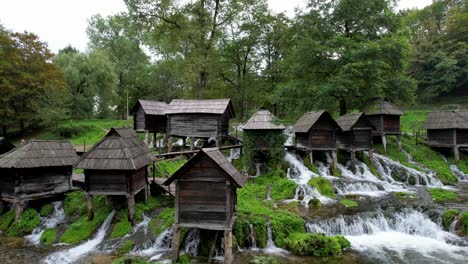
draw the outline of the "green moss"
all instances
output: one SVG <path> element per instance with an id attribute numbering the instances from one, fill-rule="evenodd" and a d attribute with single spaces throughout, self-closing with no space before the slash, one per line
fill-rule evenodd
<path id="1" fill-rule="evenodd" d="M 339 177 L 343 176 L 342 175 L 342 173 L 340 169 L 336 168 L 336 169 L 332 166 L 330 166 L 330 171 L 331 175 Z"/>
<path id="2" fill-rule="evenodd" d="M 113 226 L 110 236 L 111 239 L 123 237 L 124 236 L 132 231 L 132 226 L 130 222 L 128 220 L 128 215 L 127 210 L 122 210 L 116 214 L 116 222 Z"/>
<path id="3" fill-rule="evenodd" d="M 190 258 L 187 254 L 182 254 L 184 255 L 181 255 L 176 263 L 179 264 L 189 264 L 191 263 L 191 259 Z"/>
<path id="4" fill-rule="evenodd" d="M 317 177 L 310 180 L 309 180 L 308 184 L 315 187 L 322 195 L 332 198 L 334 198 L 337 196 L 336 195 L 332 186 L 329 180 L 323 177 Z"/>
<path id="5" fill-rule="evenodd" d="M 135 221 L 138 222 L 142 221 L 144 213 L 148 213 L 158 208 L 165 207 L 173 206 L 174 204 L 174 200 L 171 196 L 167 196 L 161 195 L 162 196 L 154 197 L 149 197 L 147 202 L 140 202 L 136 203 L 135 216 Z"/>
<path id="6" fill-rule="evenodd" d="M 159 161 L 155 163 L 156 165 L 156 176 L 159 177 L 166 177 L 167 175 L 171 175 L 184 165 L 187 161 L 186 159 L 176 158 L 178 159 L 171 159 Z"/>
<path id="7" fill-rule="evenodd" d="M 304 233 L 293 233 L 287 238 L 286 242 L 286 246 L 293 254 L 301 256 L 313 256 L 320 257 L 337 256 L 341 254 L 343 250 L 349 247 L 350 243 L 345 238 L 341 236 L 337 237 L 330 236 L 326 236 L 322 234 Z"/>
<path id="8" fill-rule="evenodd" d="M 20 219 L 12 224 L 8 230 L 8 235 L 13 236 L 24 236 L 30 234 L 33 230 L 35 228 L 40 224 L 40 219 L 38 214 L 34 209 L 30 208 L 30 209 L 25 210 L 22 214 Z"/>
<path id="9" fill-rule="evenodd" d="M 310 154 L 307 154 L 304 158 L 303 162 L 306 167 L 311 171 L 317 174 L 319 174 L 319 170 L 318 170 L 317 166 L 316 166 L 310 162 Z"/>
<path id="10" fill-rule="evenodd" d="M 368 155 L 364 155 L 364 153 L 360 159 L 367 165 L 367 166 L 373 175 L 379 178 L 381 178 L 380 174 L 374 164 L 370 159 Z"/>
<path id="11" fill-rule="evenodd" d="M 457 197 L 457 193 L 439 188 L 434 188 L 436 189 L 430 189 L 428 190 L 432 197 L 432 200 L 435 202 L 439 203 L 451 201 L 456 199 Z"/>
<path id="12" fill-rule="evenodd" d="M 45 217 L 52 214 L 54 210 L 54 206 L 53 208 L 52 204 L 46 204 L 41 208 L 40 213 L 40 215 L 43 217 Z"/>
<path id="13" fill-rule="evenodd" d="M 356 201 L 351 200 L 347 199 L 342 199 L 341 201 L 340 199 L 340 204 L 348 208 L 351 207 L 356 207 L 358 206 L 358 202 Z"/>
<path id="14" fill-rule="evenodd" d="M 464 236 L 468 236 L 468 211 L 466 211 L 462 213 L 461 218 L 461 230 Z"/>
<path id="15" fill-rule="evenodd" d="M 397 198 L 402 199 L 410 198 L 413 199 L 417 198 L 417 194 L 413 193 L 401 192 L 396 192 L 395 195 Z"/>
<path id="16" fill-rule="evenodd" d="M 253 264 L 279 264 L 278 260 L 276 260 L 276 258 L 272 256 L 254 256 L 254 258 L 248 263 Z"/>
<path id="17" fill-rule="evenodd" d="M 451 224 L 456 218 L 460 213 L 460 210 L 454 209 L 448 209 L 450 210 L 446 210 L 442 216 L 442 223 L 445 230 L 448 230 Z"/>
<path id="18" fill-rule="evenodd" d="M 166 208 L 161 211 L 157 216 L 150 221 L 148 225 L 150 230 L 155 236 L 159 236 L 162 232 L 171 227 L 174 223 L 174 208 Z"/>
<path id="19" fill-rule="evenodd" d="M 43 233 L 40 238 L 40 242 L 44 245 L 52 245 L 57 239 L 57 230 L 55 229 L 46 229 Z"/>
<path id="20" fill-rule="evenodd" d="M 118 253 L 121 254 L 126 254 L 130 252 L 133 248 L 134 246 L 134 242 L 131 240 L 126 240 L 122 246 L 118 249 Z"/>
<path id="21" fill-rule="evenodd" d="M 87 202 L 86 197 L 84 193 L 80 191 L 73 191 L 75 192 L 68 193 L 65 198 L 63 206 L 66 215 L 69 216 L 75 215 L 80 216 L 86 214 L 87 210 Z"/>
<path id="22" fill-rule="evenodd" d="M 15 211 L 13 210 L 11 210 L 0 216 L 0 230 L 3 231 L 7 231 L 8 229 L 14 221 L 15 219 Z"/>
<path id="23" fill-rule="evenodd" d="M 271 198 L 275 200 L 283 200 L 290 199 L 294 198 L 297 186 L 295 182 L 291 180 L 284 178 L 276 178 L 272 180 L 271 191 Z"/>
<path id="24" fill-rule="evenodd" d="M 271 221 L 271 226 L 273 235 L 273 239 L 276 245 L 280 247 L 284 247 L 286 238 L 292 233 L 297 232 L 304 232 L 305 221 L 299 216 L 291 212 L 287 211 L 276 211 L 274 214 L 269 216 Z"/>
<path id="25" fill-rule="evenodd" d="M 253 228 L 256 235 L 256 239 L 257 245 L 258 247 L 262 248 L 266 247 L 268 238 L 267 235 L 266 218 L 258 215 L 254 215 L 250 217 L 250 223 L 252 223 Z"/>

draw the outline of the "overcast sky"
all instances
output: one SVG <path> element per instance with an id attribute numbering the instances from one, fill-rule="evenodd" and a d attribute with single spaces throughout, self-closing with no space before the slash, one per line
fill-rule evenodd
<path id="1" fill-rule="evenodd" d="M 69 44 L 83 51 L 85 50 L 88 40 L 86 33 L 87 21 L 91 16 L 98 13 L 104 16 L 111 15 L 125 10 L 125 6 L 122 0 L 12 0 L 0 0 L 0 24 L 10 30 L 22 32 L 26 30 L 39 35 L 40 39 L 47 42 L 51 51 L 56 52 Z M 304 7 L 307 0 L 268 0 L 271 9 L 275 12 L 284 12 L 292 16 L 296 7 Z M 421 8 L 430 4 L 433 0 L 400 0 L 398 9 L 411 8 Z"/>

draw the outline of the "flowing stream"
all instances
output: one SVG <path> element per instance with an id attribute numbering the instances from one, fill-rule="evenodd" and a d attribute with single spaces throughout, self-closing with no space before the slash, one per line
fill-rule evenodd
<path id="1" fill-rule="evenodd" d="M 172 227 L 171 227 L 160 234 L 154 242 L 153 242 L 141 249 L 132 250 L 131 255 L 133 255 L 145 257 L 152 257 L 153 260 L 158 259 L 153 257 L 159 256 L 160 257 L 162 253 L 165 253 L 171 250 L 172 245 L 171 244 L 174 231 Z"/>
<path id="2" fill-rule="evenodd" d="M 44 231 L 47 229 L 55 228 L 56 227 L 60 224 L 64 222 L 65 218 L 65 213 L 61 201 L 57 202 L 54 202 L 53 205 L 54 209 L 53 213 L 49 216 L 42 218 L 41 219 L 41 224 L 33 230 L 32 234 L 25 237 L 26 240 L 33 245 L 39 245 L 40 243 L 40 239 Z"/>

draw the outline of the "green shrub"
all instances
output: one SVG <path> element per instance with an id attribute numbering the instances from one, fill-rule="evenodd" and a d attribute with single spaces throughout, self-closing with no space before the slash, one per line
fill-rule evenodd
<path id="1" fill-rule="evenodd" d="M 436 189 L 431 189 L 427 190 L 430 192 L 433 201 L 439 203 L 451 201 L 456 199 L 457 197 L 457 193 L 439 188 L 434 188 Z"/>
<path id="2" fill-rule="evenodd" d="M 116 222 L 112 229 L 110 236 L 111 239 L 123 237 L 124 236 L 132 231 L 132 226 L 130 222 L 128 220 L 128 214 L 127 210 L 122 210 L 116 214 Z"/>
<path id="3" fill-rule="evenodd" d="M 282 163 L 285 155 L 284 142 L 286 141 L 286 137 L 283 133 L 279 133 L 276 131 L 269 132 L 265 134 L 265 132 L 251 131 L 244 131 L 243 135 L 244 157 L 244 164 L 246 169 L 251 172 L 255 170 L 255 159 L 258 154 L 257 145 L 257 140 L 260 136 L 267 143 L 268 149 L 266 153 L 266 159 L 267 163 L 271 165 L 270 167 Z"/>
<path id="4" fill-rule="evenodd" d="M 55 229 L 46 229 L 43 233 L 40 238 L 40 242 L 44 245 L 51 245 L 56 241 L 57 237 L 57 230 Z"/>
<path id="5" fill-rule="evenodd" d="M 460 213 L 460 210 L 454 209 L 448 209 L 450 210 L 446 210 L 442 216 L 442 223 L 445 230 L 448 230 L 451 224 Z"/>
<path id="6" fill-rule="evenodd" d="M 296 255 L 303 256 L 313 256 L 320 257 L 337 256 L 341 254 L 343 250 L 349 247 L 350 243 L 345 238 L 341 236 L 337 237 L 330 236 L 326 236 L 322 234 L 304 233 L 293 233 L 286 239 L 286 248 Z"/>
<path id="7" fill-rule="evenodd" d="M 190 258 L 187 254 L 182 254 L 184 255 L 181 255 L 176 263 L 179 264 L 189 264 L 191 263 L 191 259 Z"/>
<path id="8" fill-rule="evenodd" d="M 20 219 L 12 224 L 8 230 L 8 235 L 13 236 L 24 236 L 30 234 L 33 230 L 35 228 L 40 224 L 40 219 L 38 214 L 34 209 L 30 208 L 23 212 Z"/>
<path id="9" fill-rule="evenodd" d="M 291 180 L 284 178 L 274 178 L 273 180 L 272 178 L 271 193 L 271 198 L 278 201 L 281 200 L 291 199 L 294 198 L 297 186 L 295 182 Z"/>
<path id="10" fill-rule="evenodd" d="M 358 202 L 356 201 L 351 200 L 347 199 L 342 199 L 341 201 L 340 199 L 340 204 L 348 208 L 349 207 L 356 207 L 358 206 Z"/>
<path id="11" fill-rule="evenodd" d="M 171 227 L 174 223 L 174 208 L 165 208 L 154 218 L 148 223 L 150 231 L 156 236 L 159 236 L 162 232 Z"/>
<path id="12" fill-rule="evenodd" d="M 317 177 L 309 180 L 308 184 L 315 187 L 322 195 L 332 198 L 334 198 L 337 196 L 336 195 L 332 186 L 329 180 L 323 177 Z"/>
<path id="13" fill-rule="evenodd" d="M 40 215 L 43 217 L 45 217 L 52 214 L 54 210 L 54 208 L 52 204 L 46 204 L 41 208 L 40 213 Z"/>
<path id="14" fill-rule="evenodd" d="M 83 215 L 87 213 L 87 202 L 86 197 L 84 193 L 80 191 L 76 191 L 66 194 L 66 195 L 63 206 L 65 213 L 68 216 L 76 215 L 80 216 Z"/>
<path id="15" fill-rule="evenodd" d="M 303 232 L 305 231 L 304 227 L 305 223 L 304 219 L 294 213 L 284 210 L 277 210 L 276 212 L 270 215 L 269 214 L 273 236 L 274 243 L 279 247 L 284 247 L 286 238 L 292 233 L 297 232 Z"/>
<path id="16" fill-rule="evenodd" d="M 15 219 L 15 211 L 13 210 L 11 210 L 0 216 L 0 230 L 3 231 L 7 231 L 8 229 L 14 221 Z"/>

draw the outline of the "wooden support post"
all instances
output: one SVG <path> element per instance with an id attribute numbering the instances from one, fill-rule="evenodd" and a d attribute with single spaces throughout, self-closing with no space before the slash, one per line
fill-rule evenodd
<path id="1" fill-rule="evenodd" d="M 166 147 L 168 143 L 169 136 L 168 133 L 165 133 L 163 138 L 162 147 Z"/>
<path id="2" fill-rule="evenodd" d="M 182 146 L 182 151 L 184 151 L 186 147 L 186 142 L 187 138 L 184 137 L 183 139 Z"/>
<path id="3" fill-rule="evenodd" d="M 355 151 L 351 151 L 351 164 L 353 173 L 356 173 L 357 171 L 356 153 Z"/>
<path id="4" fill-rule="evenodd" d="M 149 143 L 149 131 L 147 130 L 145 130 L 145 135 L 144 142 L 148 147 Z"/>
<path id="5" fill-rule="evenodd" d="M 227 264 L 231 264 L 232 262 L 232 230 L 225 230 L 224 233 L 224 263 Z"/>
<path id="6" fill-rule="evenodd" d="M 24 201 L 21 200 L 17 200 L 14 204 L 15 210 L 15 221 L 18 221 L 21 217 L 22 214 L 24 210 L 25 205 Z"/>
<path id="7" fill-rule="evenodd" d="M 132 227 L 135 223 L 134 219 L 135 215 L 135 203 L 134 194 L 129 194 L 127 198 L 128 214 L 128 220 L 132 225 Z"/>
<path id="8" fill-rule="evenodd" d="M 456 162 L 458 162 L 460 158 L 459 153 L 459 148 L 460 147 L 456 146 L 454 148 L 453 146 L 454 158 Z"/>
<path id="9" fill-rule="evenodd" d="M 147 183 L 146 182 L 144 191 L 145 193 L 144 192 L 145 197 L 144 198 L 146 204 L 148 201 L 148 199 L 150 195 L 149 184 Z"/>
<path id="10" fill-rule="evenodd" d="M 387 144 L 386 139 L 386 135 L 384 134 L 382 134 L 382 142 L 385 154 L 386 152 L 386 146 Z"/>
<path id="11" fill-rule="evenodd" d="M 312 166 L 314 161 L 313 158 L 313 151 L 311 151 L 313 150 L 309 151 L 309 160 L 311 164 Z"/>
<path id="12" fill-rule="evenodd" d="M 373 155 L 374 157 L 373 153 L 373 149 L 369 149 L 368 154 L 369 154 L 369 158 L 372 163 L 373 160 Z"/>
<path id="13" fill-rule="evenodd" d="M 337 168 L 337 161 L 338 163 L 337 158 L 337 152 L 338 151 L 334 150 L 332 152 L 332 157 L 333 163 L 332 165 L 335 171 Z"/>
<path id="14" fill-rule="evenodd" d="M 401 138 L 401 134 L 398 134 L 397 136 L 398 148 L 401 152 L 402 149 Z"/>
<path id="15" fill-rule="evenodd" d="M 176 225 L 175 225 L 174 229 L 173 242 L 172 240 L 173 258 L 173 262 L 175 262 L 177 261 L 179 257 L 179 253 L 180 239 L 181 232 L 180 228 Z"/>
<path id="16" fill-rule="evenodd" d="M 168 153 L 172 152 L 172 137 L 170 137 L 169 136 L 167 145 L 168 147 Z"/>
<path id="17" fill-rule="evenodd" d="M 194 137 L 190 137 L 190 150 L 193 151 L 194 151 L 195 148 Z"/>
<path id="18" fill-rule="evenodd" d="M 89 194 L 86 195 L 87 201 L 88 217 L 88 221 L 89 221 L 93 220 L 94 216 L 93 203 L 93 196 Z"/>

